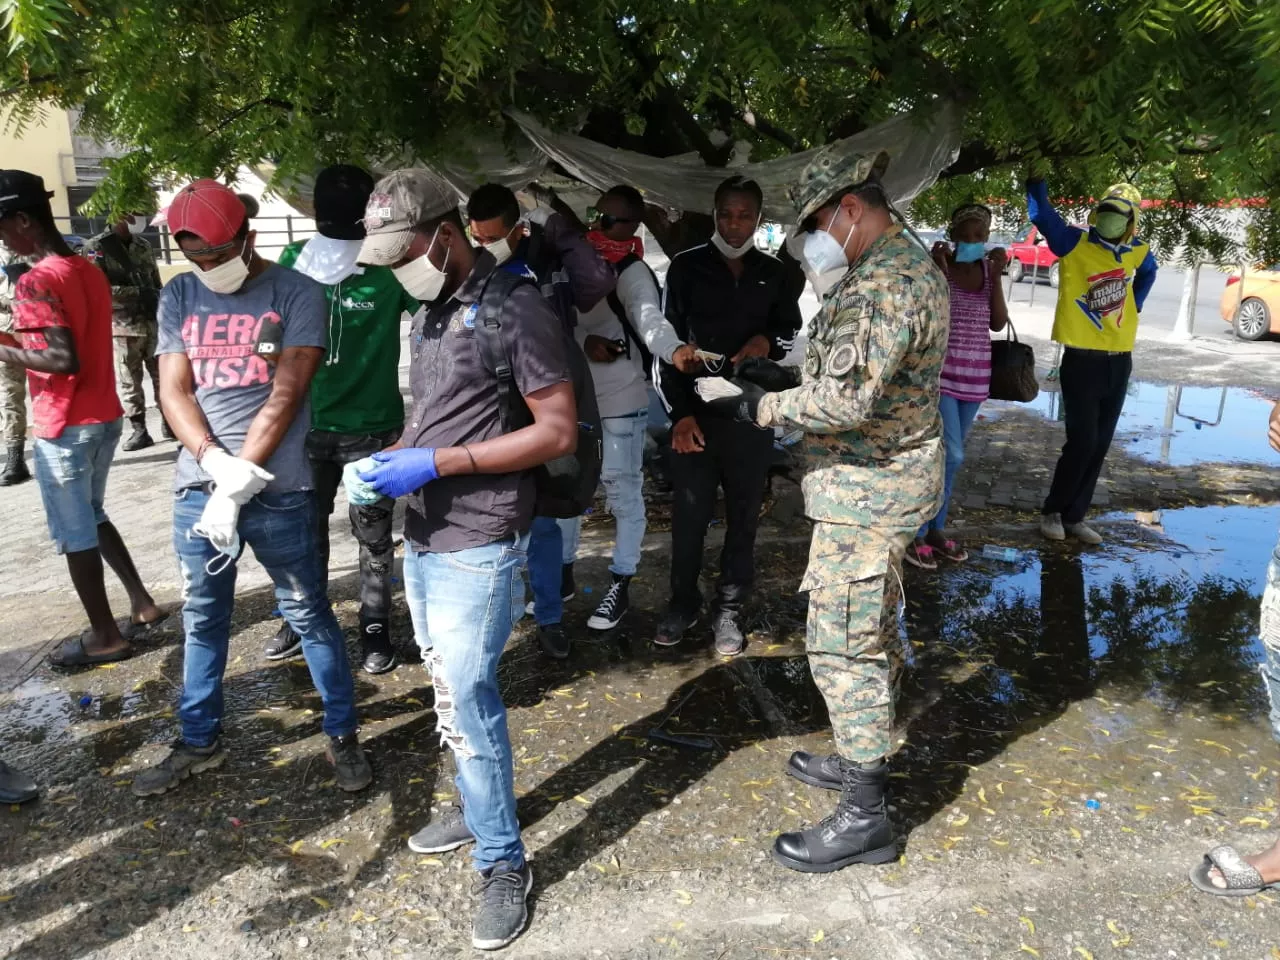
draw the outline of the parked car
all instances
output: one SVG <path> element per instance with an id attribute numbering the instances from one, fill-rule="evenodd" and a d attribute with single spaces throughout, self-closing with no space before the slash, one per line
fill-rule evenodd
<path id="1" fill-rule="evenodd" d="M 1052 288 L 1057 288 L 1059 284 L 1059 271 L 1058 258 L 1049 248 L 1047 243 L 1034 224 L 1027 224 L 1014 237 L 1008 247 L 1009 261 L 1006 271 L 1012 282 L 1019 282 L 1028 276 L 1037 281 L 1042 277 L 1047 278 Z"/>
<path id="2" fill-rule="evenodd" d="M 1271 333 L 1280 333 L 1280 263 L 1253 271 L 1246 271 L 1243 282 L 1238 274 L 1228 277 L 1220 302 L 1220 313 L 1224 321 L 1233 328 L 1237 338 L 1248 341 L 1256 341 Z"/>

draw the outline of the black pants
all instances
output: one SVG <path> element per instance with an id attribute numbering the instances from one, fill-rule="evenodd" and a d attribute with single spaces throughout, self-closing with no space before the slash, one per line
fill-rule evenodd
<path id="1" fill-rule="evenodd" d="M 1065 415 L 1066 441 L 1056 467 L 1049 493 L 1041 511 L 1046 514 L 1060 513 L 1064 524 L 1078 523 L 1084 519 L 1092 500 L 1098 478 L 1122 410 L 1132 366 L 1131 354 L 1110 354 L 1067 347 L 1064 351 L 1059 371 L 1062 403 Z"/>
<path id="2" fill-rule="evenodd" d="M 360 546 L 360 617 L 362 626 L 370 621 L 384 622 L 391 616 L 391 576 L 394 564 L 392 525 L 395 501 L 389 498 L 383 498 L 369 506 L 349 506 L 348 511 L 353 533 Z M 322 561 L 327 572 L 330 552 L 329 523 L 344 466 L 385 448 L 399 439 L 400 430 L 379 434 L 344 434 L 326 431 L 312 430 L 307 435 L 306 446 L 312 469 L 317 498 L 318 529 L 317 534 Z"/>
<path id="3" fill-rule="evenodd" d="M 724 486 L 726 533 L 720 559 L 719 600 L 722 609 L 739 610 L 746 599 L 754 576 L 754 545 L 771 457 L 773 432 L 750 424 L 704 415 L 697 420 L 705 438 L 705 450 L 690 454 L 671 453 L 670 477 L 674 491 L 672 526 L 671 607 L 691 617 L 699 610 L 703 599 L 698 587 L 706 530 L 714 514 L 718 486 Z"/>

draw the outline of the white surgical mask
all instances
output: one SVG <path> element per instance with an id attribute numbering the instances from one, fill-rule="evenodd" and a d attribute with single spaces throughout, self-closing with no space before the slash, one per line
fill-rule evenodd
<path id="1" fill-rule="evenodd" d="M 231 294 L 240 289 L 248 278 L 249 268 L 245 260 L 245 254 L 248 250 L 248 238 L 246 238 L 239 255 L 222 264 L 207 270 L 202 270 L 198 266 L 193 270 L 198 280 L 204 284 L 211 292 L 219 294 Z"/>
<path id="2" fill-rule="evenodd" d="M 236 561 L 242 549 L 242 544 L 237 530 L 239 507 L 229 498 L 215 495 L 210 497 L 200 518 L 191 528 L 190 535 L 207 538 L 219 554 L 209 559 L 205 566 L 206 572 L 213 577 L 220 574 Z"/>
<path id="3" fill-rule="evenodd" d="M 128 224 L 128 229 L 131 235 L 138 236 L 142 234 L 147 228 L 147 218 L 136 214 Z"/>
<path id="4" fill-rule="evenodd" d="M 438 226 L 425 252 L 420 256 L 402 266 L 393 268 L 393 273 L 402 286 L 410 295 L 423 302 L 434 302 L 439 296 L 447 277 L 443 269 L 437 267 L 430 261 L 429 254 L 434 244 L 439 228 Z M 445 261 L 446 267 L 449 255 L 447 251 Z"/>
<path id="5" fill-rule="evenodd" d="M 498 265 L 505 263 L 512 256 L 513 250 L 507 238 L 505 237 L 489 243 L 482 244 L 483 249 L 493 255 Z"/>
<path id="6" fill-rule="evenodd" d="M 353 275 L 362 272 L 356 263 L 362 240 L 345 240 L 326 237 L 317 234 L 308 241 L 299 254 L 292 268 L 327 286 L 333 286 Z"/>
<path id="7" fill-rule="evenodd" d="M 845 248 L 855 228 L 855 224 L 851 223 L 843 243 L 835 240 L 834 236 L 825 228 L 806 235 L 803 244 L 803 257 L 814 274 L 821 275 L 839 269 L 846 269 L 849 263 Z"/>
<path id="8" fill-rule="evenodd" d="M 711 238 L 711 242 L 719 252 L 729 259 L 739 259 L 754 247 L 754 229 L 751 235 L 743 245 L 735 247 L 722 237 L 717 228 Z"/>

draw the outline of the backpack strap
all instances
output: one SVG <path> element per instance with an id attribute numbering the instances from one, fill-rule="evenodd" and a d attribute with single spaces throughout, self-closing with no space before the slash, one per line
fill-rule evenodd
<path id="1" fill-rule="evenodd" d="M 630 346 L 633 341 L 636 345 L 646 366 L 650 365 L 651 354 L 646 345 L 628 318 L 626 311 L 618 296 L 615 288 L 607 295 L 607 302 L 626 332 L 627 354 L 630 358 Z M 661 295 L 661 286 L 651 268 L 637 255 L 630 253 L 614 265 L 616 274 L 619 276 L 634 263 L 640 263 L 648 271 L 656 289 Z"/>
<path id="2" fill-rule="evenodd" d="M 486 279 L 477 302 L 478 312 L 475 326 L 480 348 L 486 364 L 495 373 L 499 403 L 499 414 L 503 433 L 513 432 L 517 420 L 515 399 L 517 395 L 514 378 L 510 363 L 500 338 L 501 314 L 504 304 L 513 291 L 521 285 L 531 283 L 526 279 L 496 267 Z"/>

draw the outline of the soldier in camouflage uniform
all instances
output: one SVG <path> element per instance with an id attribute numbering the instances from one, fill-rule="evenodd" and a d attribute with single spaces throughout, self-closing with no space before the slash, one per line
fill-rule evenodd
<path id="1" fill-rule="evenodd" d="M 803 235 L 804 258 L 812 276 L 844 270 L 812 322 L 803 373 L 760 359 L 743 362 L 732 381 L 743 393 L 713 402 L 758 425 L 804 429 L 806 514 L 815 522 L 809 563 L 800 588 L 810 594 L 806 644 L 813 677 L 828 705 L 837 753 L 824 758 L 798 752 L 790 758 L 787 772 L 807 783 L 843 792 L 835 813 L 810 829 L 778 836 L 773 858 L 785 866 L 807 872 L 829 872 L 857 862 L 882 863 L 898 856 L 885 804 L 897 669 L 903 658 L 898 632 L 902 558 L 916 531 L 939 507 L 944 476 L 938 382 L 947 343 L 950 303 L 946 280 L 930 256 L 895 223 L 879 181 L 884 160 L 825 151 L 814 158 L 790 192 Z"/>
<path id="2" fill-rule="evenodd" d="M 145 449 L 154 443 L 147 429 L 143 382 L 144 370 L 150 376 L 157 404 L 159 400 L 159 365 L 155 356 L 157 332 L 156 310 L 161 283 L 153 249 L 141 236 L 150 218 L 137 214 L 121 219 L 112 227 L 87 241 L 82 252 L 104 270 L 110 283 L 113 303 L 113 332 L 118 390 L 123 407 L 134 429 L 121 447 L 126 451 Z M 162 415 L 162 431 L 166 440 L 173 437 Z"/>
<path id="3" fill-rule="evenodd" d="M 27 430 L 26 409 L 26 372 L 21 366 L 0 363 L 0 428 L 6 453 L 4 469 L 0 474 L 0 486 L 14 485 L 30 479 L 31 475 L 25 463 L 25 442 Z M 0 314 L 0 332 L 13 333 L 11 307 L 17 278 L 27 261 L 0 248 Z"/>

